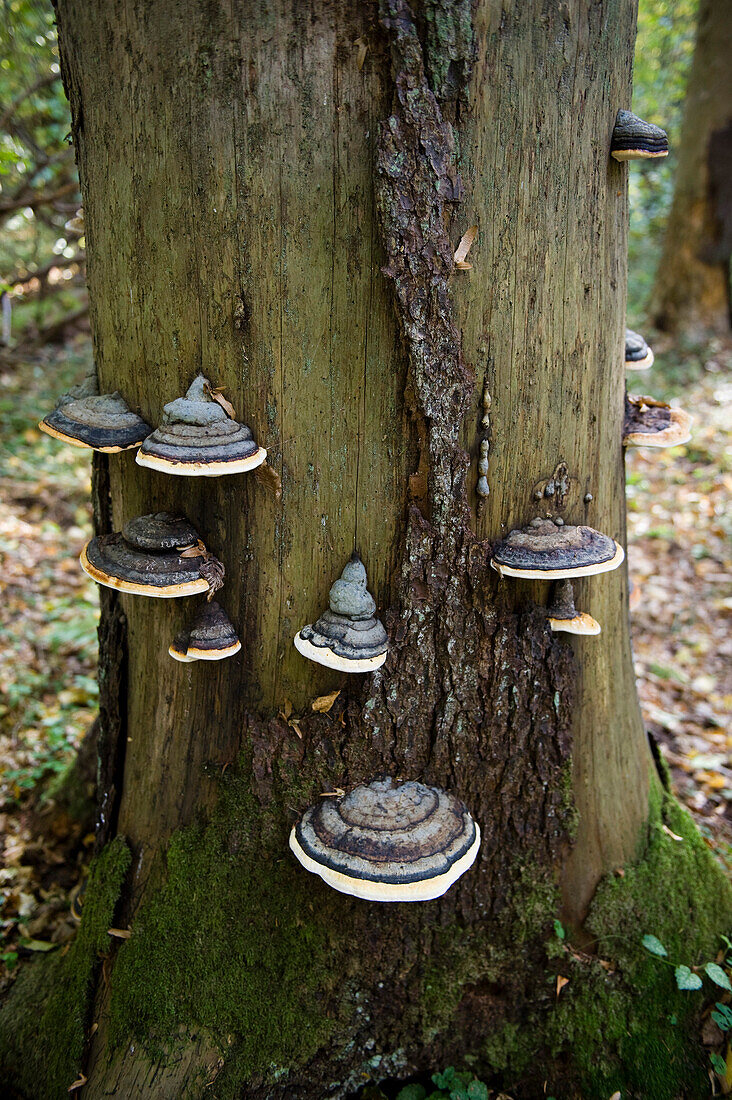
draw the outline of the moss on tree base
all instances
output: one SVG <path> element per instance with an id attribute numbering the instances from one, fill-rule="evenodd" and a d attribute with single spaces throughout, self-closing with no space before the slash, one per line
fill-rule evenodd
<path id="1" fill-rule="evenodd" d="M 423 940 L 401 1026 L 392 1019 L 384 1032 L 358 967 L 359 951 L 352 937 L 365 935 L 368 923 L 390 918 L 383 908 L 341 899 L 273 853 L 260 852 L 255 810 L 239 779 L 227 783 L 212 821 L 178 831 L 168 850 L 164 880 L 134 921 L 132 937 L 119 947 L 112 974 L 110 1041 L 120 1052 L 131 1039 L 144 1045 L 152 1060 L 172 1061 L 191 1036 L 204 1032 L 221 1053 L 215 1071 L 188 1081 L 184 1095 L 217 1098 L 295 1096 L 322 1044 L 343 1043 L 344 1082 L 329 1095 L 340 1095 L 364 1082 L 440 1068 L 441 1057 L 461 1061 L 522 1100 L 553 1093 L 560 1097 L 604 1100 L 618 1089 L 626 1100 L 701 1100 L 708 1092 L 707 1057 L 696 1036 L 699 1012 L 715 991 L 678 992 L 672 968 L 643 949 L 641 937 L 649 931 L 665 944 L 671 961 L 697 965 L 715 958 L 720 934 L 732 928 L 732 890 L 688 814 L 656 785 L 638 861 L 601 882 L 585 930 L 594 938 L 591 955 L 559 940 L 553 930 L 558 895 L 545 873 L 518 866 L 504 918 L 489 930 L 449 926 Z M 21 973 L 0 1016 L 0 1052 L 6 1076 L 24 1097 L 62 1097 L 80 1069 L 92 1000 L 92 979 L 99 955 L 109 950 L 108 931 L 130 854 L 119 837 L 94 862 L 79 933 L 70 950 L 36 962 Z M 424 936 L 419 906 L 403 907 L 402 922 L 416 938 Z M 353 993 L 335 1009 L 334 991 L 345 983 Z M 410 1032 L 422 1036 L 418 1051 L 405 1042 Z M 556 975 L 570 979 L 557 998 Z M 360 1048 L 354 1072 L 353 1044 Z"/>

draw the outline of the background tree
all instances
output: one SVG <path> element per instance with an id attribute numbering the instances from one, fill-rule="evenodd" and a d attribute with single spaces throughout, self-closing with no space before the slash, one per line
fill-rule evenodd
<path id="1" fill-rule="evenodd" d="M 602 637 L 568 646 L 546 630 L 544 585 L 500 583 L 488 567 L 490 542 L 543 509 L 624 539 L 622 435 L 627 170 L 607 157 L 616 108 L 628 104 L 635 8 L 627 2 L 504 9 L 496 3 L 385 3 L 380 11 L 354 3 L 203 6 L 118 0 L 95 7 L 64 0 L 58 10 L 92 261 L 88 275 L 100 386 L 118 389 L 153 422 L 202 368 L 252 425 L 282 480 L 281 501 L 248 476 L 197 484 L 141 470 L 129 455 L 97 460 L 95 496 L 100 530 L 156 508 L 184 509 L 228 568 L 223 600 L 245 641 L 244 656 L 213 668 L 175 665 L 166 648 L 190 611 L 174 602 L 102 596 L 100 855 L 89 880 L 80 932 L 70 951 L 22 973 L 0 1018 L 0 1046 L 7 1072 L 24 1094 L 62 1095 L 83 1067 L 86 1096 L 341 1097 L 363 1084 L 463 1059 L 531 1095 L 581 1095 L 702 1095 L 707 1076 L 691 1035 L 694 1001 L 675 999 L 671 977 L 640 945 L 649 929 L 691 963 L 709 957 L 731 901 L 689 820 L 664 793 L 647 749 L 634 692 L 624 572 L 581 582 L 578 597 L 604 625 Z M 436 904 L 377 907 L 338 896 L 295 865 L 285 847 L 290 823 L 323 792 L 387 772 L 450 786 L 469 804 L 487 836 L 476 868 Z M 353 682 L 306 663 L 292 649 L 292 634 L 318 614 L 355 543 L 361 550 L 394 647 L 382 673 Z M 453 270 L 453 247 L 470 224 L 480 227 L 469 276 Z M 490 436 L 490 497 L 475 497 L 475 461 L 482 436 Z M 327 714 L 312 711 L 313 698 L 341 689 Z M 575 929 L 575 947 L 565 947 L 559 915 Z M 132 933 L 110 952 L 108 927 Z M 491 429 L 478 431 L 489 393 Z"/>
<path id="2" fill-rule="evenodd" d="M 660 329 L 677 333 L 686 331 L 730 333 L 730 257 L 732 250 L 732 76 L 729 60 L 732 49 L 732 23 L 725 0 L 700 0 L 697 37 L 686 97 L 673 199 L 661 261 L 658 268 L 651 310 L 652 320 Z"/>

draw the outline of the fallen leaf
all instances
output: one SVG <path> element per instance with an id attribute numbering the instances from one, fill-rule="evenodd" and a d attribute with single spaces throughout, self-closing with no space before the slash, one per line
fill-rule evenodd
<path id="1" fill-rule="evenodd" d="M 205 387 L 210 397 L 222 407 L 229 417 L 235 420 L 235 411 L 233 405 L 224 397 L 221 389 L 214 389 L 209 387 Z"/>
<path id="2" fill-rule="evenodd" d="M 118 938 L 123 939 L 129 939 L 131 936 L 131 930 L 127 929 L 111 928 L 107 930 L 108 935 Z"/>
<path id="3" fill-rule="evenodd" d="M 255 469 L 255 479 L 269 492 L 274 495 L 275 499 L 279 502 L 282 497 L 282 482 L 279 474 L 266 461 Z"/>
<path id="4" fill-rule="evenodd" d="M 340 689 L 329 694 L 318 697 L 312 702 L 311 707 L 312 710 L 318 713 L 328 713 L 331 709 L 335 701 L 340 693 Z"/>
<path id="5" fill-rule="evenodd" d="M 88 1079 L 81 1071 L 78 1077 L 67 1090 L 70 1093 L 79 1089 L 83 1087 L 86 1083 Z"/>
<path id="6" fill-rule="evenodd" d="M 354 45 L 358 47 L 357 60 L 357 67 L 360 72 L 363 68 L 368 49 L 368 46 L 363 35 L 354 41 Z"/>
<path id="7" fill-rule="evenodd" d="M 560 994 L 565 986 L 569 983 L 569 979 L 558 974 L 556 982 L 556 995 L 558 998 Z"/>
<path id="8" fill-rule="evenodd" d="M 340 798 L 345 796 L 345 791 L 341 788 L 335 788 L 334 790 L 325 792 L 321 792 L 320 797 L 338 797 Z"/>
<path id="9" fill-rule="evenodd" d="M 662 830 L 670 837 L 676 841 L 683 842 L 684 838 L 681 836 L 673 832 L 669 827 L 662 823 Z"/>
<path id="10" fill-rule="evenodd" d="M 465 233 L 461 239 L 454 254 L 454 262 L 457 269 L 464 270 L 472 269 L 472 265 L 466 262 L 466 257 L 477 235 L 478 230 L 478 226 L 471 226 Z"/>

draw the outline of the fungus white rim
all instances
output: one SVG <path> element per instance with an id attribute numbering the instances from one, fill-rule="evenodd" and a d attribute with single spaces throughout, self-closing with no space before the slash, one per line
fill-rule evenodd
<path id="1" fill-rule="evenodd" d="M 168 650 L 169 655 L 181 663 L 192 663 L 197 659 L 174 649 L 173 643 L 172 643 Z"/>
<path id="2" fill-rule="evenodd" d="M 605 562 L 582 566 L 550 569 L 543 569 L 518 568 L 502 564 L 492 558 L 490 565 L 501 575 L 526 579 L 569 579 L 578 577 L 595 575 L 614 570 L 621 565 L 625 557 L 625 551 L 619 543 L 615 542 L 616 551 L 613 557 Z"/>
<path id="3" fill-rule="evenodd" d="M 637 371 L 649 369 L 653 364 L 655 359 L 653 351 L 649 345 L 647 353 L 641 360 L 625 360 L 625 368 L 630 371 Z"/>
<path id="4" fill-rule="evenodd" d="M 248 472 L 260 466 L 265 462 L 267 455 L 266 449 L 260 447 L 255 453 L 247 458 L 231 461 L 219 461 L 207 463 L 169 460 L 139 450 L 136 456 L 136 462 L 141 466 L 169 474 L 181 476 L 200 476 L 209 477 Z"/>
<path id="5" fill-rule="evenodd" d="M 308 659 L 324 666 L 348 673 L 363 673 L 375 670 L 382 666 L 386 659 L 387 652 L 380 653 L 373 657 L 352 659 L 346 658 L 334 653 L 329 647 L 318 647 L 302 637 L 299 631 L 294 638 L 294 644 L 299 653 Z"/>
<path id="6" fill-rule="evenodd" d="M 475 860 L 481 843 L 480 827 L 475 822 L 476 836 L 468 851 L 462 856 L 443 874 L 430 878 L 409 883 L 394 884 L 354 878 L 324 866 L 305 853 L 297 839 L 295 825 L 290 834 L 289 845 L 296 858 L 305 869 L 316 874 L 329 886 L 341 893 L 367 901 L 396 902 L 428 901 L 442 896 L 459 877 L 471 867 Z"/>
<path id="7" fill-rule="evenodd" d="M 611 155 L 616 161 L 623 162 L 632 159 L 656 159 L 668 156 L 668 149 L 660 151 L 650 151 L 639 149 L 633 149 L 631 150 L 615 150 L 611 151 Z"/>
<path id="8" fill-rule="evenodd" d="M 657 432 L 632 432 L 623 436 L 623 446 L 669 448 L 684 445 L 692 438 L 691 426 L 694 418 L 684 410 L 673 408 L 670 411 L 670 422 L 667 427 Z"/>
<path id="9" fill-rule="evenodd" d="M 587 613 L 581 612 L 571 619 L 560 619 L 549 616 L 549 621 L 550 627 L 553 632 L 565 632 L 581 636 L 595 636 L 601 634 L 601 626 L 594 618 Z"/>
<path id="10" fill-rule="evenodd" d="M 87 554 L 88 542 L 80 554 L 80 566 L 95 582 L 107 587 L 124 592 L 160 598 L 176 598 L 208 591 L 209 583 L 203 578 L 164 588 L 127 581 L 101 573 L 89 560 Z"/>
<path id="11" fill-rule="evenodd" d="M 48 435 L 61 441 L 80 448 L 93 450 L 104 453 L 119 453 L 123 451 L 138 448 L 142 441 L 137 442 L 123 446 L 94 446 L 74 437 L 61 432 L 50 425 L 43 419 L 38 425 L 39 429 Z"/>
<path id="12" fill-rule="evenodd" d="M 214 650 L 205 650 L 189 646 L 187 653 L 189 660 L 217 661 L 233 655 L 241 649 L 241 643 L 238 638 L 235 643 L 222 649 Z"/>

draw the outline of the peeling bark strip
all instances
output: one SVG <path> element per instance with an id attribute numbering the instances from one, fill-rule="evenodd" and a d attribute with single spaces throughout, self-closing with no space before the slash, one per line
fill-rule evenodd
<path id="1" fill-rule="evenodd" d="M 454 160 L 454 140 L 451 126 L 445 122 L 426 76 L 423 52 L 407 0 L 382 0 L 380 21 L 390 34 L 396 103 L 393 113 L 381 127 L 377 159 L 376 196 L 388 262 L 382 271 L 394 281 L 398 312 L 409 352 L 411 379 L 419 410 L 425 416 L 430 467 L 428 490 L 432 521 L 445 551 L 456 544 L 469 518 L 464 482 L 469 458 L 458 442 L 461 423 L 467 412 L 475 378 L 463 358 L 460 334 L 454 322 L 448 282 L 454 267 L 453 250 L 447 231 L 450 214 L 463 195 Z"/>

